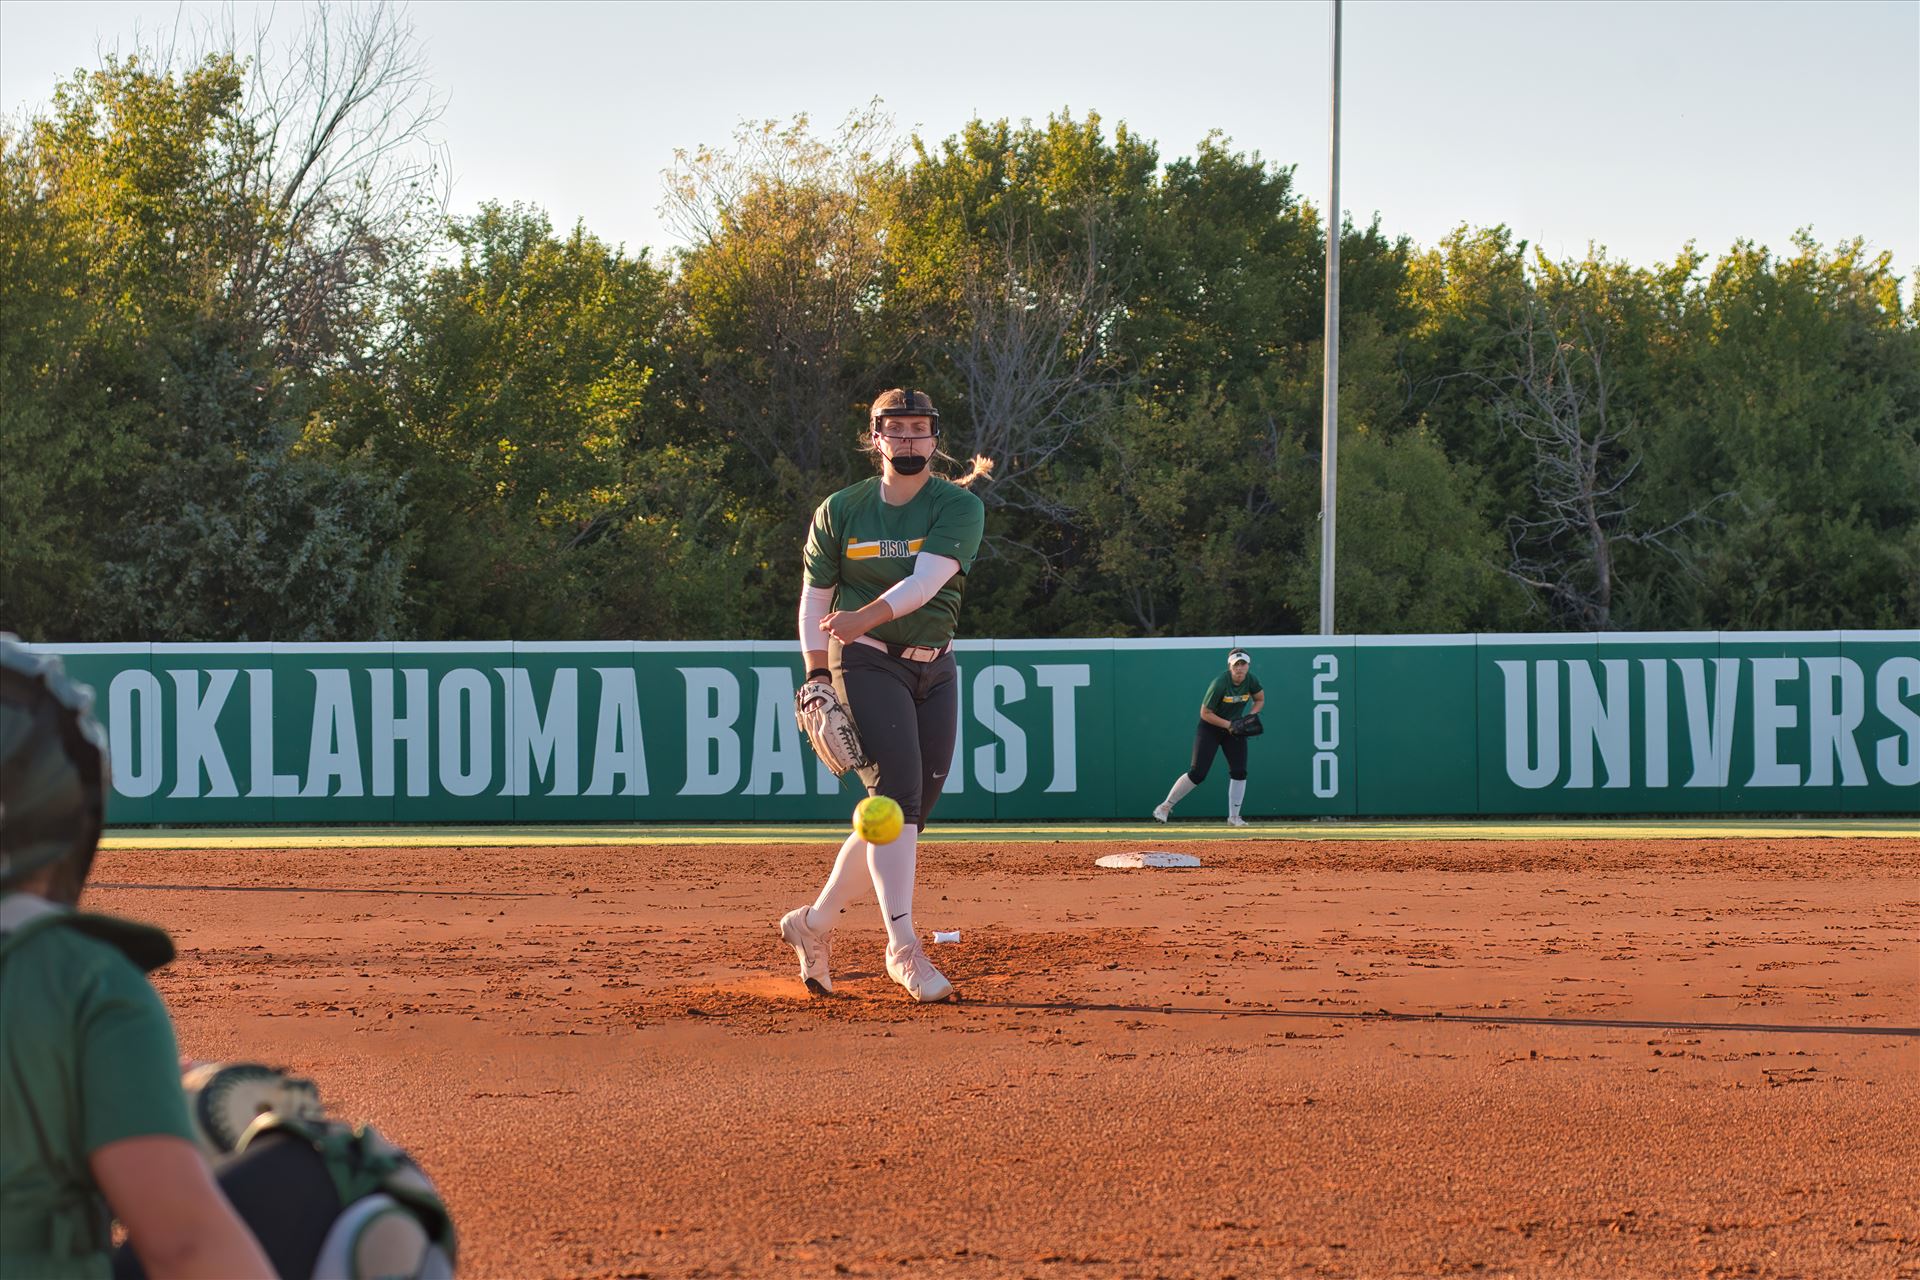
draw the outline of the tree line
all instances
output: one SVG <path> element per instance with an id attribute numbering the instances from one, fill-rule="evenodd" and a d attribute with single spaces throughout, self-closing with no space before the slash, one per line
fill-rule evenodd
<path id="1" fill-rule="evenodd" d="M 1324 217 L 1280 166 L 1212 134 L 1180 157 L 1097 115 L 975 122 L 942 140 L 898 137 L 878 104 L 823 132 L 804 119 L 743 125 L 727 143 L 683 151 L 666 179 L 665 208 L 685 248 L 631 250 L 512 202 L 445 216 L 446 161 L 427 144 L 437 106 L 402 18 L 377 6 L 315 17 L 291 56 L 112 57 L 63 81 L 45 109 L 0 131 L 0 626 L 47 640 L 257 640 L 780 637 L 791 633 L 805 520 L 821 497 L 871 470 L 857 448 L 868 400 L 889 385 L 923 387 L 941 407 L 944 451 L 994 457 L 987 541 L 969 584 L 965 633 L 1014 637 L 1310 632 L 1317 629 Z M 1553 261 L 1501 227 L 1462 227 L 1431 247 L 1387 234 L 1343 224 L 1337 624 L 1345 632 L 1911 627 L 1920 621 L 1920 303 L 1904 304 L 1889 255 L 1801 236 L 1782 254 L 1747 242 L 1645 268 L 1593 252 Z"/>

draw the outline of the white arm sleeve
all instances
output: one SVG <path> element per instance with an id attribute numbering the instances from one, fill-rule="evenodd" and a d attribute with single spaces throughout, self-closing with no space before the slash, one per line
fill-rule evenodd
<path id="1" fill-rule="evenodd" d="M 960 569 L 959 562 L 953 558 L 923 551 L 917 554 L 913 573 L 878 597 L 888 603 L 897 618 L 917 610 L 933 598 Z"/>
<path id="2" fill-rule="evenodd" d="M 798 613 L 798 635 L 803 655 L 808 652 L 824 651 L 827 647 L 827 638 L 818 625 L 831 610 L 834 591 L 832 587 L 816 587 L 806 583 L 804 578 Z"/>

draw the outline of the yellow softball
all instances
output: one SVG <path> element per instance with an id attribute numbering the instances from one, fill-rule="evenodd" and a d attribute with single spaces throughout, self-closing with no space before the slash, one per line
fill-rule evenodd
<path id="1" fill-rule="evenodd" d="M 874 795 L 862 800 L 853 813 L 853 830 L 863 839 L 874 844 L 888 844 L 900 835 L 903 825 L 903 812 L 896 801 L 884 795 Z"/>

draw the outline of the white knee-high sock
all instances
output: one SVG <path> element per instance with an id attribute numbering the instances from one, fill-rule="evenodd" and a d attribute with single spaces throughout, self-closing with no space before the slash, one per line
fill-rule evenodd
<path id="1" fill-rule="evenodd" d="M 1228 788 L 1229 812 L 1229 817 L 1236 817 L 1240 816 L 1247 785 L 1247 779 L 1230 779 Z"/>
<path id="2" fill-rule="evenodd" d="M 890 947 L 902 947 L 913 941 L 915 936 L 911 914 L 917 858 L 917 828 L 909 823 L 895 840 L 886 844 L 870 846 L 869 863 L 872 878 L 880 903 Z"/>
<path id="3" fill-rule="evenodd" d="M 1185 772 L 1179 775 L 1168 794 L 1165 803 L 1170 808 L 1192 791 L 1195 785 Z"/>
<path id="4" fill-rule="evenodd" d="M 860 874 L 867 857 L 867 843 L 856 834 L 850 834 L 844 842 L 836 858 L 834 866 L 807 919 L 808 926 L 817 931 L 829 931 L 835 928 L 838 914 L 858 898 L 869 878 Z"/>

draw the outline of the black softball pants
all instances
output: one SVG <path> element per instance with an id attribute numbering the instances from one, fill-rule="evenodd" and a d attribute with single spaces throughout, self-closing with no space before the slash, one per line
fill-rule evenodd
<path id="1" fill-rule="evenodd" d="M 851 714 L 871 765 L 858 773 L 870 794 L 887 795 L 901 805 L 905 820 L 923 830 L 942 790 L 952 762 L 959 712 L 959 682 L 952 652 L 930 662 L 907 661 L 862 644 L 843 645 L 830 643 L 830 665 L 837 692 Z"/>
<path id="2" fill-rule="evenodd" d="M 1234 735 L 1202 719 L 1196 730 L 1190 766 L 1187 775 L 1195 787 L 1203 782 L 1209 773 L 1217 751 L 1224 751 L 1229 769 L 1229 777 L 1234 780 L 1245 780 L 1247 776 L 1248 742 L 1246 738 Z"/>

